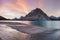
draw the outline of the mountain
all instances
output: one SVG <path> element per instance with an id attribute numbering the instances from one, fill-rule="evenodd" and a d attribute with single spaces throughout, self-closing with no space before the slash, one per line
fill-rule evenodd
<path id="1" fill-rule="evenodd" d="M 55 21 L 55 20 L 59 21 L 60 19 L 60 17 L 50 16 L 50 19 Z"/>
<path id="2" fill-rule="evenodd" d="M 50 19 L 53 20 L 58 20 L 58 18 L 54 16 L 50 16 Z"/>
<path id="3" fill-rule="evenodd" d="M 18 18 L 14 17 L 16 18 L 11 19 L 14 20 L 18 20 Z"/>
<path id="4" fill-rule="evenodd" d="M 58 17 L 58 20 L 60 20 L 60 17 Z"/>
<path id="5" fill-rule="evenodd" d="M 22 16 L 18 19 L 20 20 L 24 20 L 24 16 Z"/>
<path id="6" fill-rule="evenodd" d="M 1 16 L 0 15 L 0 20 L 7 20 L 7 19 Z"/>
<path id="7" fill-rule="evenodd" d="M 22 16 L 18 18 L 16 17 L 11 20 L 24 20 L 24 17 Z"/>
<path id="8" fill-rule="evenodd" d="M 50 18 L 45 14 L 47 13 L 44 13 L 41 9 L 37 8 L 33 10 L 25 16 L 24 20 L 33 21 L 45 20 L 50 20 Z"/>

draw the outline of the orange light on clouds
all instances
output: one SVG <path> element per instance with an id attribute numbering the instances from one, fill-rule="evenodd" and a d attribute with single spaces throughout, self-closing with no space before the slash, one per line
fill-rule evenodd
<path id="1" fill-rule="evenodd" d="M 59 16 L 59 13 L 56 11 L 56 12 L 54 11 L 54 9 L 51 8 L 50 6 L 47 5 L 45 5 L 45 2 L 49 1 L 49 0 L 0 0 L 0 16 L 3 16 L 7 18 L 21 17 L 20 16 L 24 16 L 28 14 L 28 12 L 30 12 L 32 10 L 36 8 L 41 8 L 45 13 L 47 13 L 48 16 L 52 15 Z M 54 12 L 57 13 L 57 15 L 54 14 Z M 59 3 L 56 4 L 56 5 L 59 5 Z M 46 9 L 46 6 L 48 6 Z M 1 10 L 4 10 L 1 12 Z M 51 9 L 49 9 L 50 7 Z M 51 0 L 52 1 L 52 0 Z M 51 3 L 51 2 L 50 3 Z M 48 4 L 48 3 L 47 3 Z M 52 5 L 52 4 L 51 4 Z"/>
<path id="2" fill-rule="evenodd" d="M 1 5 L 0 10 L 2 10 L 3 9 L 4 11 L 2 13 L 0 12 L 0 13 L 2 16 L 5 16 L 6 18 L 9 18 L 9 17 L 11 18 L 13 18 L 13 17 L 19 17 L 19 16 L 26 15 L 28 11 L 29 12 L 30 8 L 28 7 L 28 3 L 25 0 L 10 0 L 15 2 L 10 4 L 10 3 L 7 5 L 4 4 L 4 5 Z M 4 12 L 6 9 L 8 12 Z M 16 15 L 13 14 L 15 13 Z M 12 16 L 12 17 L 9 16 Z M 9 10 L 9 11 L 8 10 Z M 7 17 L 8 16 L 8 17 Z"/>

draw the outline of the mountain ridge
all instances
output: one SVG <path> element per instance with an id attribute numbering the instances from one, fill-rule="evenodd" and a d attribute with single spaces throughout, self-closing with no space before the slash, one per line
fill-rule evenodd
<path id="1" fill-rule="evenodd" d="M 33 21 L 44 20 L 50 20 L 46 13 L 45 13 L 39 8 L 37 8 L 33 10 L 25 16 L 25 20 Z"/>

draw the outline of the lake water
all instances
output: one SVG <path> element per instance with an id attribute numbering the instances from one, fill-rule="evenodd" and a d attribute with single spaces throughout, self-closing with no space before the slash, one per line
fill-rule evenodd
<path id="1" fill-rule="evenodd" d="M 34 25 L 45 27 L 56 29 L 60 29 L 60 21 L 32 21 L 34 22 L 30 22 Z"/>
<path id="2" fill-rule="evenodd" d="M 31 23 L 34 25 L 45 27 L 55 29 L 60 29 L 60 21 L 35 21 Z M 57 30 L 55 31 L 43 38 L 43 40 L 60 40 L 60 30 Z"/>
<path id="3" fill-rule="evenodd" d="M 56 29 L 60 29 L 60 21 L 0 21 L 1 22 L 13 22 L 24 23 L 25 24 L 38 26 L 51 28 Z"/>
<path id="4" fill-rule="evenodd" d="M 47 27 L 47 28 L 60 29 L 60 21 L 0 21 L 0 22 L 18 22 L 18 23 L 24 23 L 24 24 L 28 24 L 28 25 L 35 25 L 35 26 L 40 26 L 40 27 Z M 45 40 L 60 40 L 59 37 L 60 37 L 60 30 L 57 30 L 51 33 L 52 33 L 47 35 L 46 37 L 43 38 Z M 39 37 L 38 37 L 39 38 Z M 40 40 L 40 39 L 39 40 Z"/>

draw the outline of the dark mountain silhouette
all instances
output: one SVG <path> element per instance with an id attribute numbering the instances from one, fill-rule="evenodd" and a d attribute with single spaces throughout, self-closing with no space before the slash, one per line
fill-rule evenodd
<path id="1" fill-rule="evenodd" d="M 43 20 L 50 20 L 50 19 L 41 9 L 37 8 L 33 10 L 31 12 L 25 16 L 24 20 L 34 21 Z"/>
<path id="2" fill-rule="evenodd" d="M 22 16 L 18 18 L 16 17 L 11 20 L 24 20 L 24 17 Z"/>
<path id="3" fill-rule="evenodd" d="M 58 20 L 60 20 L 60 17 L 58 17 Z"/>
<path id="4" fill-rule="evenodd" d="M 14 20 L 18 20 L 18 18 L 14 17 L 16 18 L 11 19 Z"/>
<path id="5" fill-rule="evenodd" d="M 0 16 L 0 20 L 8 20 L 2 16 Z"/>
<path id="6" fill-rule="evenodd" d="M 60 20 L 60 17 L 50 16 L 50 19 L 53 20 Z"/>
<path id="7" fill-rule="evenodd" d="M 50 19 L 53 20 L 57 20 L 57 17 L 53 16 L 51 16 Z"/>
<path id="8" fill-rule="evenodd" d="M 24 20 L 24 17 L 22 16 L 18 19 L 23 20 Z"/>
<path id="9" fill-rule="evenodd" d="M 38 21 L 43 20 L 41 21 L 48 20 L 52 20 L 50 21 L 55 20 L 60 20 L 60 17 L 50 16 L 50 17 L 39 8 L 37 8 L 28 13 L 25 17 L 21 16 L 20 18 L 15 18 L 11 20 L 18 20 L 31 21 Z"/>

